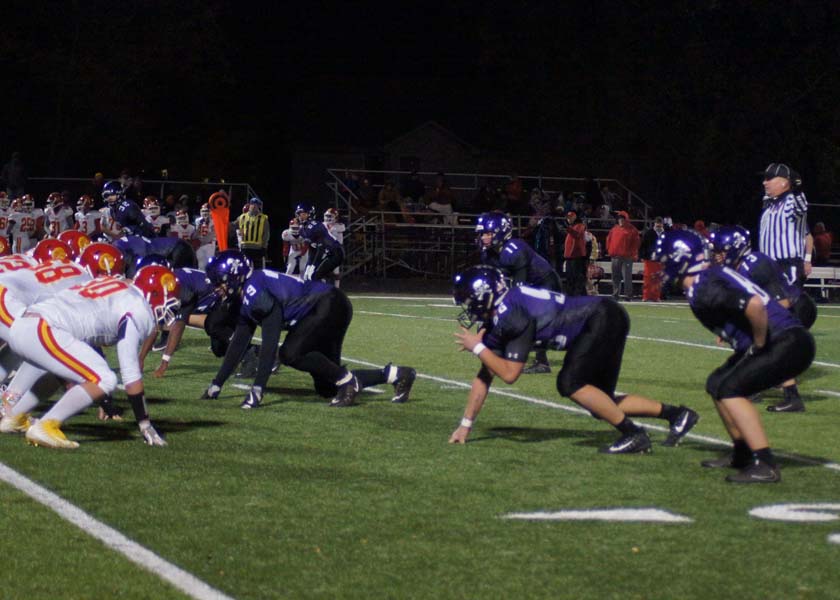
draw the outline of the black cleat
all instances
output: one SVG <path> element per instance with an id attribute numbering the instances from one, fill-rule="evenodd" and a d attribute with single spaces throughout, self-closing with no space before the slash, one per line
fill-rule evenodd
<path id="1" fill-rule="evenodd" d="M 646 453 L 651 451 L 651 442 L 647 434 L 644 430 L 640 430 L 634 433 L 624 435 L 609 446 L 606 446 L 599 449 L 599 453 L 614 454 Z"/>
<path id="2" fill-rule="evenodd" d="M 236 378 L 245 379 L 256 377 L 258 368 L 259 361 L 258 346 L 252 344 L 246 351 L 240 363 L 239 368 L 235 375 Z"/>
<path id="3" fill-rule="evenodd" d="M 416 370 L 411 367 L 397 367 L 397 376 L 393 384 L 394 388 L 394 395 L 391 400 L 394 403 L 406 403 L 409 399 L 409 395 L 416 377 Z"/>
<path id="4" fill-rule="evenodd" d="M 666 439 L 661 445 L 668 447 L 673 447 L 678 445 L 683 437 L 692 429 L 699 420 L 699 414 L 691 409 L 681 406 L 681 410 L 676 419 L 670 425 L 670 430 Z"/>
<path id="5" fill-rule="evenodd" d="M 772 466 L 759 460 L 755 460 L 747 466 L 743 468 L 738 472 L 727 476 L 726 481 L 733 483 L 777 483 L 781 481 L 780 469 L 776 466 Z"/>
<path id="6" fill-rule="evenodd" d="M 524 374 L 543 374 L 550 373 L 551 371 L 550 365 L 546 363 L 534 362 L 533 364 L 523 369 L 522 372 Z"/>
<path id="7" fill-rule="evenodd" d="M 792 398 L 783 400 L 783 401 L 777 404 L 767 406 L 767 412 L 805 412 L 805 406 L 800 397 L 797 396 Z"/>
<path id="8" fill-rule="evenodd" d="M 335 397 L 331 402 L 329 406 L 334 407 L 348 407 L 356 404 L 356 397 L 360 391 L 360 385 L 355 375 L 351 375 L 351 379 L 347 382 L 338 387 L 337 393 Z"/>

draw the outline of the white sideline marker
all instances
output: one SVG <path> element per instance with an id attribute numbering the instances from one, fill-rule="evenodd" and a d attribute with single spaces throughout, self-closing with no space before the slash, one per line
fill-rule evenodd
<path id="1" fill-rule="evenodd" d="M 168 562 L 150 550 L 128 538 L 116 530 L 99 521 L 81 509 L 0 462 L 0 479 L 22 492 L 91 536 L 101 541 L 107 547 L 118 552 L 130 561 L 169 583 L 190 597 L 199 600 L 234 600 L 230 597 L 189 573 Z"/>
<path id="2" fill-rule="evenodd" d="M 566 510 L 551 512 L 507 513 L 499 518 L 513 520 L 564 521 L 589 521 L 634 522 L 683 523 L 693 522 L 693 519 L 656 508 L 615 508 L 613 509 Z"/>
<path id="3" fill-rule="evenodd" d="M 828 522 L 840 519 L 840 504 L 834 503 L 791 503 L 785 504 L 766 505 L 754 508 L 749 511 L 750 516 L 768 520 L 792 522 Z"/>

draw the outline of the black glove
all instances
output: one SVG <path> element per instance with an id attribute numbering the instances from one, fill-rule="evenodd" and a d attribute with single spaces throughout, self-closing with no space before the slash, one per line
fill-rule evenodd
<path id="1" fill-rule="evenodd" d="M 202 395 L 200 399 L 217 399 L 221 391 L 221 387 L 212 383 L 205 391 Z"/>
<path id="2" fill-rule="evenodd" d="M 791 169 L 790 174 L 791 192 L 798 193 L 802 191 L 802 186 L 803 184 L 801 176 L 795 171 Z"/>

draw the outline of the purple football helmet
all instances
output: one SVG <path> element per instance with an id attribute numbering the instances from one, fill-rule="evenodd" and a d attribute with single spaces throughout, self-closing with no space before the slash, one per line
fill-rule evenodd
<path id="1" fill-rule="evenodd" d="M 215 287 L 225 286 L 225 298 L 237 294 L 241 289 L 245 281 L 252 271 L 251 261 L 241 252 L 237 250 L 225 250 L 210 260 L 206 268 L 207 280 Z"/>
<path id="2" fill-rule="evenodd" d="M 704 269 L 710 261 L 709 252 L 709 245 L 706 239 L 699 234 L 691 230 L 673 230 L 664 232 L 657 240 L 656 247 L 653 253 L 653 260 L 661 262 L 663 266 L 663 283 L 667 281 L 698 273 Z"/>
<path id="3" fill-rule="evenodd" d="M 710 239 L 712 247 L 712 252 L 716 254 L 723 254 L 723 264 L 729 267 L 734 267 L 750 250 L 750 232 L 746 229 L 740 226 L 723 226 L 711 234 Z"/>
<path id="4" fill-rule="evenodd" d="M 490 243 L 490 247 L 499 252 L 506 241 L 512 237 L 513 229 L 512 224 L 509 218 L 503 214 L 491 212 L 481 214 L 477 219 L 475 228 L 476 234 L 476 242 L 480 250 L 484 248 L 482 237 L 484 233 L 492 233 L 492 238 Z"/>
<path id="5" fill-rule="evenodd" d="M 508 290 L 502 271 L 494 267 L 485 265 L 478 265 L 470 268 L 461 273 L 455 275 L 453 285 L 453 297 L 456 305 L 462 306 L 462 313 L 458 316 L 458 320 L 461 325 L 468 329 L 475 323 L 483 323 L 490 319 L 490 313 L 497 305 Z"/>

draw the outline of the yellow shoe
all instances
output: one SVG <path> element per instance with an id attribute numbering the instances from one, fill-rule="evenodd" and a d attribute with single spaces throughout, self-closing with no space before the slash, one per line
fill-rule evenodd
<path id="1" fill-rule="evenodd" d="M 3 416 L 0 420 L 0 433 L 25 433 L 30 428 L 32 424 L 29 413 L 22 413 L 22 414 L 11 416 Z"/>
<path id="2" fill-rule="evenodd" d="M 60 429 L 60 421 L 53 419 L 41 420 L 37 422 L 28 429 L 26 433 L 26 439 L 28 443 L 37 446 L 41 446 L 58 449 L 75 449 L 80 445 L 76 442 L 68 440 Z"/>

